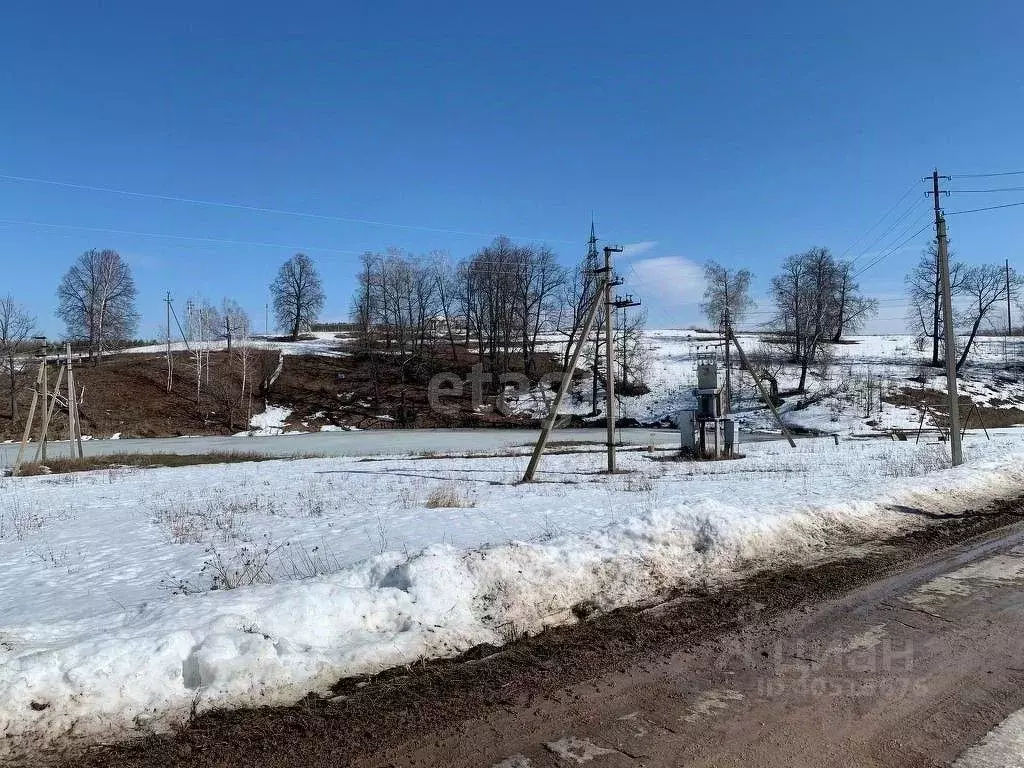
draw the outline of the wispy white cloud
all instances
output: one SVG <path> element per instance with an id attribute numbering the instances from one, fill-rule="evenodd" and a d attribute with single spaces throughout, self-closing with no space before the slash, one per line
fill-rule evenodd
<path id="1" fill-rule="evenodd" d="M 658 241 L 639 241 L 641 242 L 627 244 L 623 245 L 623 251 L 620 255 L 620 259 L 629 259 L 639 256 L 652 250 L 659 244 Z"/>
<path id="2" fill-rule="evenodd" d="M 630 265 L 630 271 L 624 290 L 641 299 L 649 312 L 650 325 L 678 325 L 698 322 L 700 318 L 699 306 L 705 286 L 703 266 L 681 256 L 663 256 L 637 260 Z"/>

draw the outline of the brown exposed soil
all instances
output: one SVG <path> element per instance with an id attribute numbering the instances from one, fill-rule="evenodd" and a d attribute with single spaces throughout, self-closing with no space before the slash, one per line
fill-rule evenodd
<path id="1" fill-rule="evenodd" d="M 1024 409 L 1016 407 L 1005 408 L 976 405 L 969 396 L 961 395 L 958 400 L 962 423 L 966 422 L 967 428 L 973 429 L 1006 427 L 1024 424 Z M 948 428 L 947 403 L 947 394 L 933 389 L 903 387 L 899 393 L 891 393 L 882 399 L 893 405 L 915 408 L 919 410 L 927 410 L 929 414 L 927 421 L 931 424 Z"/>
<path id="2" fill-rule="evenodd" d="M 231 387 L 223 384 L 228 358 L 224 351 L 210 354 L 198 405 L 194 362 L 188 353 L 173 354 L 173 389 L 167 392 L 167 360 L 164 354 L 124 354 L 105 357 L 99 365 L 84 364 L 75 368 L 76 385 L 83 398 L 80 410 L 83 433 L 102 438 L 119 432 L 123 438 L 229 434 L 246 429 L 249 415 L 261 412 L 266 402 L 293 409 L 287 429 L 316 430 L 326 425 L 366 428 L 420 427 L 527 426 L 533 419 L 523 415 L 503 415 L 487 404 L 488 382 L 483 382 L 484 408 L 474 408 L 472 387 L 466 383 L 460 395 L 445 394 L 443 411 L 434 411 L 428 403 L 428 384 L 434 375 L 446 371 L 465 379 L 477 357 L 460 349 L 453 364 L 448 347 L 401 362 L 383 353 L 370 358 L 356 354 L 343 356 L 285 355 L 281 373 L 269 388 L 260 385 L 271 377 L 279 359 L 276 351 L 255 352 L 253 397 L 240 399 L 236 360 Z M 0 399 L 0 439 L 20 439 L 31 398 L 31 380 L 24 374 L 19 383 L 19 418 L 12 422 L 8 405 Z M 67 434 L 67 416 L 58 409 L 51 423 L 51 439 L 64 439 Z M 557 364 L 552 355 L 539 355 L 538 370 L 529 376 L 534 381 Z M 56 384 L 58 364 L 48 366 L 49 386 Z"/>
<path id="3" fill-rule="evenodd" d="M 787 567 L 757 574 L 740 584 L 712 592 L 669 595 L 656 604 L 596 615 L 593 606 L 577 606 L 580 623 L 516 640 L 503 648 L 477 647 L 457 659 L 426 662 L 368 677 L 338 681 L 331 699 L 312 696 L 293 707 L 213 712 L 199 716 L 177 734 L 99 750 L 63 763 L 70 768 L 129 766 L 278 766 L 494 765 L 525 729 L 534 732 L 579 726 L 593 730 L 598 724 L 580 713 L 620 695 L 660 695 L 663 707 L 681 707 L 682 697 L 660 686 L 663 665 L 707 667 L 700 654 L 715 653 L 716 638 L 743 630 L 768 641 L 787 616 L 799 616 L 814 606 L 911 567 L 913 559 L 1020 520 L 1019 501 L 934 523 L 907 535 L 896 537 L 864 554 L 808 567 Z M 679 762 L 629 762 L 637 756 L 620 744 L 621 760 L 610 765 L 674 765 Z M 668 720 L 661 733 L 677 739 L 680 726 Z"/>

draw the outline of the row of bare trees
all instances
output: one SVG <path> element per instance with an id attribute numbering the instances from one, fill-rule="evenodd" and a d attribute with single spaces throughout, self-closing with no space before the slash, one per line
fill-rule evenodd
<path id="1" fill-rule="evenodd" d="M 789 360 L 800 366 L 799 392 L 805 391 L 808 369 L 828 353 L 828 346 L 840 342 L 844 334 L 855 332 L 878 310 L 878 300 L 864 296 L 860 289 L 852 263 L 835 258 L 828 248 L 816 247 L 786 258 L 779 274 L 772 278 L 770 291 L 776 310 L 775 326 L 779 333 L 779 340 L 788 351 Z"/>
<path id="2" fill-rule="evenodd" d="M 470 349 L 487 360 L 495 383 L 500 375 L 516 368 L 532 374 L 536 369 L 537 349 L 541 334 L 556 331 L 563 315 L 562 292 L 567 274 L 550 250 L 543 246 L 517 244 L 506 237 L 500 237 L 457 265 L 441 253 L 418 256 L 393 249 L 381 254 L 363 254 L 352 315 L 362 347 L 367 351 L 375 349 L 396 355 L 400 360 L 423 353 L 425 347 L 443 340 L 454 360 L 460 347 Z"/>
<path id="3" fill-rule="evenodd" d="M 836 258 L 828 248 L 815 247 L 785 258 L 779 273 L 771 279 L 770 294 L 774 307 L 774 317 L 765 324 L 774 333 L 757 356 L 761 358 L 777 357 L 770 348 L 782 349 L 782 358 L 800 367 L 799 392 L 805 391 L 808 370 L 828 356 L 829 346 L 840 342 L 845 334 L 856 332 L 877 310 L 878 302 L 862 293 L 851 262 Z M 701 307 L 710 322 L 718 328 L 728 316 L 732 324 L 742 323 L 754 305 L 749 293 L 752 274 L 746 270 L 731 270 L 714 262 L 705 265 L 705 295 Z"/>
<path id="4" fill-rule="evenodd" d="M 517 369 L 531 375 L 538 372 L 539 351 L 545 338 L 554 335 L 569 342 L 567 348 L 578 342 L 586 312 L 595 296 L 597 262 L 590 256 L 571 272 L 561 265 L 552 250 L 544 245 L 520 244 L 503 235 L 457 264 L 439 252 L 419 256 L 393 249 L 383 253 L 363 254 L 351 313 L 363 351 L 389 353 L 401 360 L 420 355 L 426 347 L 446 347 L 454 361 L 462 348 L 485 360 L 495 387 L 501 374 Z M 615 350 L 624 350 L 621 371 L 640 375 L 640 313 L 633 313 L 615 340 Z M 591 343 L 591 354 L 598 358 L 602 342 Z"/>
<path id="5" fill-rule="evenodd" d="M 967 265 L 955 259 L 951 251 L 949 257 L 950 286 L 954 301 L 954 327 L 969 328 L 967 339 L 961 345 L 956 367 L 959 372 L 966 362 L 977 335 L 984 322 L 994 325 L 993 318 L 1008 301 L 1017 300 L 1024 278 L 1009 267 L 991 264 Z M 921 341 L 931 340 L 931 365 L 936 367 L 944 364 L 940 357 L 940 340 L 946 331 L 941 308 L 941 278 L 936 244 L 932 243 L 905 279 L 908 302 L 908 325 Z"/>

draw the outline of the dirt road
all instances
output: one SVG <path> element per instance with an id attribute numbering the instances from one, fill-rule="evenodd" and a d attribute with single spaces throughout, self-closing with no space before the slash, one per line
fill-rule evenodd
<path id="1" fill-rule="evenodd" d="M 369 681 L 345 681 L 333 701 L 310 701 L 294 709 L 202 716 L 182 735 L 90 757 L 89 765 L 417 766 L 477 766 L 501 768 L 660 766 L 948 766 L 1024 703 L 1024 527 L 1007 515 L 971 518 L 944 524 L 843 561 L 761 575 L 740 586 L 701 597 L 685 596 L 640 611 L 618 612 L 520 642 L 478 660 L 424 666 Z M 968 767 L 990 764 L 965 760 Z"/>

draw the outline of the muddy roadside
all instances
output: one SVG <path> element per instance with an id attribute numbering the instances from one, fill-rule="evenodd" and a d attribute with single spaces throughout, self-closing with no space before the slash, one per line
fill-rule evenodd
<path id="1" fill-rule="evenodd" d="M 489 712 L 519 711 L 563 688 L 598 678 L 628 666 L 699 646 L 742 626 L 769 625 L 787 613 L 833 598 L 908 567 L 915 559 L 1021 521 L 1024 516 L 1024 498 L 963 515 L 930 520 L 926 527 L 812 566 L 782 568 L 758 573 L 735 585 L 705 593 L 691 590 L 665 596 L 657 603 L 600 614 L 579 607 L 580 623 L 513 640 L 502 648 L 478 647 L 455 659 L 433 661 L 390 670 L 377 675 L 338 681 L 330 698 L 310 696 L 295 706 L 204 713 L 174 734 L 94 750 L 55 761 L 70 768 L 94 768 L 110 766 L 296 766 L 388 764 L 385 756 L 404 744 L 430 742 L 436 735 Z"/>

